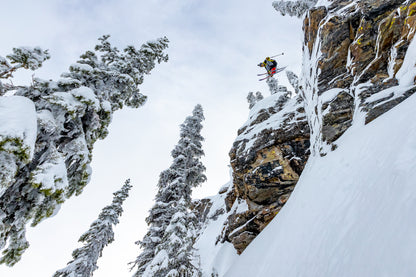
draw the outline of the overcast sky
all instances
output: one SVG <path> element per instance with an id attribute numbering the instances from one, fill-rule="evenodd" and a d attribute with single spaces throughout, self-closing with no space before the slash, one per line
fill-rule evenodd
<path id="1" fill-rule="evenodd" d="M 127 178 L 131 178 L 133 188 L 125 204 L 121 223 L 115 228 L 116 241 L 105 249 L 94 277 L 131 276 L 127 264 L 139 254 L 139 248 L 133 243 L 142 238 L 147 229 L 144 219 L 153 203 L 159 173 L 171 164 L 170 152 L 179 139 L 179 126 L 198 103 L 203 106 L 206 118 L 203 131 L 205 156 L 203 161 L 207 168 L 208 181 L 194 192 L 194 196 L 198 198 L 216 194 L 219 188 L 230 180 L 228 153 L 237 134 L 238 128 L 246 121 L 248 114 L 247 93 L 261 91 L 265 96 L 269 95 L 266 83 L 258 81 L 256 74 L 263 71 L 255 65 L 266 57 L 285 52 L 284 56 L 278 58 L 279 65 L 287 65 L 290 70 L 299 73 L 301 64 L 301 20 L 281 16 L 271 7 L 272 0 L 211 0 L 207 1 L 187 0 L 93 0 L 65 0 L 18 1 L 2 1 L 0 23 L 2 27 L 0 55 L 5 57 L 15 46 L 40 46 L 50 51 L 51 57 L 34 76 L 46 79 L 56 79 L 85 51 L 94 47 L 98 37 L 104 34 L 111 34 L 110 41 L 121 48 L 128 44 L 140 45 L 146 41 L 165 36 L 169 37 L 170 45 L 167 51 L 170 57 L 169 62 L 157 66 L 146 79 L 140 91 L 149 97 L 145 106 L 137 110 L 127 109 L 115 113 L 108 138 L 95 144 L 92 166 L 93 171 L 92 180 L 81 195 L 65 202 L 58 215 L 29 230 L 27 236 L 31 245 L 24 255 L 22 261 L 12 268 L 0 266 L 0 277 L 49 276 L 70 262 L 72 251 L 79 246 L 77 239 L 97 217 L 102 208 L 111 203 L 113 192 L 119 189 Z M 30 81 L 30 74 L 17 74 L 15 82 Z M 282 84 L 288 85 L 285 74 L 281 73 L 278 78 Z"/>

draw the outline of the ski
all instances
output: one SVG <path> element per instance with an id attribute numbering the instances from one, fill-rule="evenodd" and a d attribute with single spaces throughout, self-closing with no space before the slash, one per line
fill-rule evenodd
<path id="1" fill-rule="evenodd" d="M 277 68 L 274 74 L 278 73 L 284 70 L 287 66 L 279 68 Z M 259 76 L 260 76 L 268 74 L 267 72 L 266 73 L 262 73 L 256 75 Z"/>
<path id="2" fill-rule="evenodd" d="M 273 75 L 278 73 L 282 71 L 287 67 L 285 66 L 286 67 L 278 68 L 277 68 L 275 72 L 274 71 Z M 270 77 L 273 77 L 269 75 L 268 76 L 260 79 L 258 80 L 261 81 L 267 79 Z M 268 74 L 269 73 L 265 73 L 261 74 L 258 74 L 258 76 L 260 76 Z"/>
<path id="3" fill-rule="evenodd" d="M 260 76 L 268 74 L 267 72 L 266 73 L 262 73 L 256 75 L 259 76 Z"/>
<path id="4" fill-rule="evenodd" d="M 272 76 L 269 76 L 259 79 L 259 81 L 262 81 L 271 77 Z"/>

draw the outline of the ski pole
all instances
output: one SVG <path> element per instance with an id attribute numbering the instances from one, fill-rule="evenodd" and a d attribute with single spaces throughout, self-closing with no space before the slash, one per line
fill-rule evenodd
<path id="1" fill-rule="evenodd" d="M 278 54 L 271 57 L 271 58 L 283 55 L 285 54 L 283 53 L 279 54 Z"/>

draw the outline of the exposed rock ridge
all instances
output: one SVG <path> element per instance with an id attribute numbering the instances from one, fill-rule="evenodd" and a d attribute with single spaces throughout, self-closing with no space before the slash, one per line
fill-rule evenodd
<path id="1" fill-rule="evenodd" d="M 233 190 L 227 191 L 226 208 L 229 215 L 221 236 L 222 241 L 231 242 L 240 254 L 282 208 L 293 190 L 310 153 L 324 155 L 329 151 L 337 149 L 336 140 L 356 121 L 360 124 L 367 124 L 407 98 L 416 91 L 415 84 L 415 70 L 416 42 L 412 43 L 416 29 L 416 1 L 392 0 L 388 1 L 376 0 L 351 1 L 341 0 L 334 0 L 326 6 L 314 7 L 308 11 L 304 19 L 303 74 L 295 86 L 300 95 L 289 100 L 273 95 L 260 101 L 251 109 L 249 119 L 238 131 L 238 136 L 230 152 L 231 163 L 233 170 Z"/>
<path id="2" fill-rule="evenodd" d="M 335 141 L 351 126 L 353 119 L 368 123 L 387 111 L 414 93 L 415 89 L 414 75 L 409 77 L 409 67 L 414 67 L 414 63 L 409 65 L 409 58 L 405 58 L 416 31 L 416 1 L 384 0 L 349 1 L 335 0 L 327 7 L 315 7 L 308 12 L 304 20 L 304 65 L 302 79 L 304 96 L 308 104 L 307 113 L 313 134 L 311 140 L 313 145 L 312 150 L 324 155 L 330 149 L 336 149 Z M 401 71 L 403 64 L 407 69 Z"/>
<path id="3" fill-rule="evenodd" d="M 301 97 L 289 98 L 285 93 L 277 93 L 260 101 L 251 109 L 248 121 L 239 129 L 237 138 L 230 152 L 231 164 L 233 171 L 233 189 L 227 194 L 226 205 L 229 215 L 221 237 L 222 241 L 230 241 L 234 246 L 238 253 L 242 253 L 251 241 L 258 235 L 280 210 L 287 200 L 294 187 L 307 160 L 309 153 L 309 129 Z"/>

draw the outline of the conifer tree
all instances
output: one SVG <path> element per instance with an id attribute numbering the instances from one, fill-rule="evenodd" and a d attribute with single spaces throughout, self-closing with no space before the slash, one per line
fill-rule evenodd
<path id="1" fill-rule="evenodd" d="M 286 71 L 287 77 L 289 82 L 295 90 L 295 94 L 299 94 L 299 93 L 301 89 L 299 85 L 299 79 L 297 75 L 291 71 Z"/>
<path id="2" fill-rule="evenodd" d="M 44 61 L 50 58 L 48 50 L 43 50 L 38 47 L 20 47 L 16 48 L 13 48 L 13 54 L 7 55 L 6 58 L 0 56 L 0 79 L 6 79 L 12 77 L 15 71 L 21 68 L 35 70 L 41 67 Z M 1 96 L 5 91 L 0 91 Z"/>
<path id="3" fill-rule="evenodd" d="M 276 94 L 280 95 L 281 97 L 288 98 L 290 97 L 291 92 L 287 90 L 287 87 L 282 85 L 279 85 L 278 80 L 275 78 L 271 77 L 266 81 L 269 87 L 269 92 L 270 90 L 271 95 Z"/>
<path id="4" fill-rule="evenodd" d="M 102 36 L 94 51 L 86 51 L 77 62 L 71 65 L 58 81 L 34 79 L 30 86 L 0 85 L 0 95 L 15 89 L 14 97 L 24 97 L 34 105 L 37 125 L 37 133 L 32 145 L 22 145 L 19 137 L 0 136 L 0 167 L 8 170 L 0 170 L 0 250 L 3 249 L 0 263 L 12 266 L 21 259 L 21 255 L 29 245 L 25 238 L 26 225 L 30 223 L 35 226 L 58 211 L 61 204 L 71 196 L 81 194 L 90 179 L 93 144 L 99 139 L 103 139 L 107 136 L 113 113 L 125 106 L 136 108 L 144 104 L 147 97 L 140 93 L 139 87 L 142 83 L 145 75 L 150 73 L 157 63 L 166 62 L 169 58 L 164 52 L 169 42 L 166 37 L 145 43 L 140 47 L 128 46 L 120 50 L 110 44 L 108 36 Z M 13 54 L 0 58 L 0 81 L 11 76 L 16 70 L 22 68 L 35 69 L 41 66 L 42 62 L 49 58 L 49 53 L 38 48 L 13 48 Z M 27 149 L 34 149 L 29 154 Z"/>
<path id="5" fill-rule="evenodd" d="M 279 1 L 274 1 L 272 4 L 274 8 L 278 11 L 284 16 L 287 14 L 290 16 L 302 17 L 305 13 L 317 3 L 317 0 L 300 0 L 290 1 L 283 0 Z"/>
<path id="6" fill-rule="evenodd" d="M 134 263 L 133 268 L 137 267 L 134 277 L 163 277 L 167 276 L 174 277 L 183 277 L 200 276 L 200 271 L 195 263 L 195 255 L 193 247 L 196 233 L 196 218 L 190 210 L 192 188 L 198 186 L 207 179 L 204 174 L 205 168 L 200 159 L 204 154 L 202 147 L 203 138 L 200 133 L 202 129 L 201 123 L 204 119 L 202 107 L 198 104 L 193 111 L 192 116 L 187 117 L 181 128 L 179 141 L 171 153 L 173 161 L 171 166 L 160 174 L 158 185 L 158 192 L 155 199 L 156 203 L 150 211 L 150 215 L 146 220 L 150 229 L 143 239 L 138 243 L 143 250 Z"/>
<path id="7" fill-rule="evenodd" d="M 131 189 L 130 180 L 127 180 L 121 189 L 114 193 L 112 204 L 105 207 L 99 215 L 98 219 L 92 223 L 89 230 L 80 237 L 79 242 L 85 244 L 72 252 L 73 259 L 66 267 L 57 271 L 54 275 L 54 277 L 88 277 L 92 276 L 93 272 L 98 268 L 97 263 L 98 258 L 101 257 L 104 247 L 113 242 L 114 238 L 113 226 L 119 223 L 119 218 L 123 212 L 122 205 L 125 199 L 128 197 L 129 191 Z"/>
<path id="8" fill-rule="evenodd" d="M 175 202 L 172 208 L 175 211 L 165 231 L 161 241 L 156 248 L 155 257 L 147 269 L 144 276 L 189 277 L 196 277 L 201 275 L 198 265 L 194 265 L 193 263 L 195 259 L 194 254 L 193 244 L 196 237 L 197 221 L 195 215 L 189 211 L 188 206 L 183 198 Z"/>
<path id="9" fill-rule="evenodd" d="M 136 260 L 133 264 L 132 269 L 137 266 L 137 271 L 134 276 L 143 276 L 146 269 L 151 263 L 154 258 L 155 249 L 161 241 L 165 230 L 173 214 L 170 203 L 168 201 L 164 190 L 168 182 L 170 170 L 168 169 L 160 174 L 158 185 L 159 189 L 155 198 L 155 203 L 149 212 L 149 216 L 146 218 L 146 222 L 149 226 L 149 230 L 141 241 L 137 241 L 136 244 L 140 246 L 143 250 Z"/>
<path id="10" fill-rule="evenodd" d="M 247 95 L 247 100 L 249 104 L 249 109 L 250 109 L 259 101 L 265 98 L 263 96 L 261 93 L 262 92 L 257 91 L 255 95 L 254 94 L 253 92 L 249 92 L 248 97 Z"/>
<path id="11" fill-rule="evenodd" d="M 276 79 L 272 77 L 268 79 L 267 78 L 266 82 L 268 85 L 271 95 L 276 94 L 278 91 L 279 93 L 279 87 L 277 79 Z"/>

